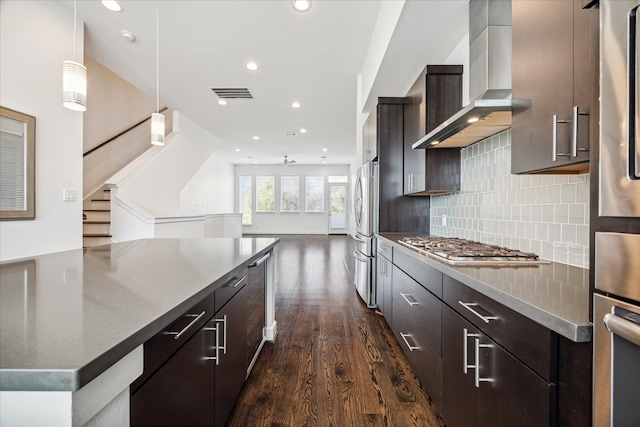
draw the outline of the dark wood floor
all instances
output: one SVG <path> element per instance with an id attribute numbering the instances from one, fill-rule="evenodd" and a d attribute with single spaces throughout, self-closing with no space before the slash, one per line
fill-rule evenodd
<path id="1" fill-rule="evenodd" d="M 277 247 L 276 278 L 277 285 L 276 314 L 278 333 L 275 343 L 267 343 L 243 389 L 228 423 L 230 426 L 443 426 L 442 420 L 433 406 L 383 318 L 365 306 L 358 297 L 353 284 L 353 245 L 347 236 L 284 236 Z"/>

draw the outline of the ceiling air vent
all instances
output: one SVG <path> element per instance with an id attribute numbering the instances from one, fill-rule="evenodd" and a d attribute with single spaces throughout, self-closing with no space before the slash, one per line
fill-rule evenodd
<path id="1" fill-rule="evenodd" d="M 211 88 L 211 90 L 215 92 L 219 98 L 224 99 L 241 98 L 252 99 L 253 97 L 247 88 Z"/>

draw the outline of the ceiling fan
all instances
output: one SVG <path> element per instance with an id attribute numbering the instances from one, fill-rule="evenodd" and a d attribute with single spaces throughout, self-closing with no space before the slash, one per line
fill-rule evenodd
<path id="1" fill-rule="evenodd" d="M 285 154 L 283 163 L 284 165 L 293 164 L 297 162 L 294 160 L 288 160 L 288 156 L 286 155 Z"/>

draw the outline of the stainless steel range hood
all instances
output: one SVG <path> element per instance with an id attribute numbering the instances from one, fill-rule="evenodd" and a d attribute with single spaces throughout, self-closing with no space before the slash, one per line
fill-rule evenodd
<path id="1" fill-rule="evenodd" d="M 511 2 L 502 0 L 469 0 L 469 96 L 472 101 L 460 111 L 411 146 L 415 149 L 420 148 L 440 148 L 465 147 L 505 130 L 511 128 L 511 111 L 513 104 L 511 97 Z"/>

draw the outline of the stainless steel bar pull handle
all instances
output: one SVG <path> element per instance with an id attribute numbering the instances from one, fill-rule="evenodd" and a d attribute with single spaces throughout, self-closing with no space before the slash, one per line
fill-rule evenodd
<path id="1" fill-rule="evenodd" d="M 267 260 L 271 256 L 271 252 L 269 252 L 257 260 L 247 266 L 250 268 L 253 268 L 261 264 Z"/>
<path id="2" fill-rule="evenodd" d="M 222 323 L 223 331 L 223 344 L 220 346 L 218 341 L 216 341 L 216 349 L 221 349 L 223 350 L 223 354 L 226 354 L 227 345 L 226 347 L 227 339 L 227 315 L 224 315 L 223 318 L 219 319 L 212 319 L 217 323 L 216 328 L 220 327 L 220 323 Z M 215 333 L 218 334 L 218 332 Z M 218 340 L 218 338 L 215 339 Z"/>
<path id="3" fill-rule="evenodd" d="M 640 346 L 640 325 L 610 313 L 604 316 L 603 322 L 608 330 L 613 333 L 638 346 Z"/>
<path id="4" fill-rule="evenodd" d="M 463 330 L 463 373 L 466 374 L 468 373 L 468 369 L 472 369 L 476 368 L 476 365 L 468 365 L 468 337 L 478 337 L 479 339 L 479 334 L 469 334 L 467 329 L 465 327 Z"/>
<path id="5" fill-rule="evenodd" d="M 419 305 L 420 303 L 417 301 L 415 299 L 411 294 L 400 293 L 400 294 L 407 303 L 411 306 Z"/>
<path id="6" fill-rule="evenodd" d="M 483 321 L 483 322 L 488 323 L 492 320 L 497 320 L 500 318 L 496 316 L 485 316 L 481 314 L 472 308 L 471 307 L 479 306 L 478 305 L 478 303 L 474 303 L 470 302 L 470 303 L 463 302 L 459 300 L 458 303 L 468 310 Z"/>
<path id="7" fill-rule="evenodd" d="M 578 133 L 579 129 L 578 124 L 579 120 L 579 116 L 588 116 L 588 113 L 580 112 L 578 106 L 574 106 L 573 109 L 572 132 L 571 157 L 576 158 L 579 152 L 586 152 L 590 150 L 587 148 L 578 148 Z"/>
<path id="8" fill-rule="evenodd" d="M 239 285 L 244 281 L 245 281 L 246 277 L 247 276 L 244 276 L 238 280 L 233 284 L 227 285 L 224 287 L 228 287 L 235 288 Z M 234 278 L 233 280 L 235 280 Z"/>
<path id="9" fill-rule="evenodd" d="M 194 319 L 186 326 L 181 330 L 177 332 L 165 332 L 165 334 L 170 335 L 174 335 L 175 340 L 179 339 L 182 335 L 194 325 L 198 322 L 198 320 L 204 316 L 206 311 L 202 311 L 199 315 L 192 314 L 188 314 L 184 316 L 187 317 L 194 317 Z"/>
<path id="10" fill-rule="evenodd" d="M 493 380 L 489 378 L 480 378 L 480 348 L 488 348 L 493 346 L 490 344 L 480 344 L 480 338 L 476 336 L 475 341 L 475 387 L 479 389 L 480 382 L 490 382 Z"/>
<path id="11" fill-rule="evenodd" d="M 637 55 L 638 51 L 637 32 L 637 22 L 639 5 L 631 9 L 628 14 L 628 31 L 627 68 L 628 109 L 627 126 L 628 141 L 627 166 L 627 177 L 631 180 L 640 180 L 640 172 L 638 169 L 638 157 L 637 142 L 639 137 L 637 128 L 638 124 L 638 116 L 637 104 L 638 90 L 637 86 L 638 82 Z"/>
<path id="12" fill-rule="evenodd" d="M 400 335 L 404 341 L 410 351 L 418 350 L 421 348 L 418 346 L 413 346 L 409 343 L 407 338 L 412 336 L 409 334 L 400 332 Z"/>
<path id="13" fill-rule="evenodd" d="M 558 156 L 571 157 L 571 153 L 557 153 L 558 133 L 558 123 L 564 124 L 571 123 L 571 120 L 559 120 L 557 114 L 553 114 L 552 133 L 552 162 L 556 162 Z"/>
<path id="14" fill-rule="evenodd" d="M 205 360 L 214 360 L 216 361 L 216 365 L 219 365 L 220 358 L 219 350 L 220 352 L 219 337 L 219 325 L 216 323 L 216 326 L 212 328 L 205 328 L 203 329 L 207 331 L 211 331 L 215 332 L 215 343 L 214 347 L 215 351 L 215 356 L 211 357 L 205 357 Z M 215 323 L 216 321 L 215 319 L 210 320 Z"/>

